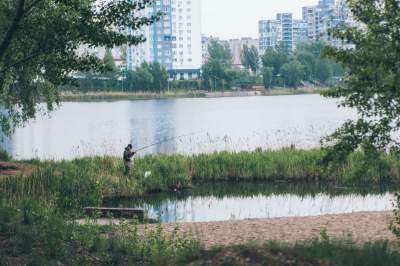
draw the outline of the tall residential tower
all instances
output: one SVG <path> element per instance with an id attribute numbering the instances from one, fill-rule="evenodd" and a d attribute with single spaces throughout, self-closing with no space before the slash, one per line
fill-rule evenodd
<path id="1" fill-rule="evenodd" d="M 143 28 L 141 32 L 147 39 L 145 43 L 132 47 L 128 47 L 127 56 L 127 66 L 130 71 L 144 62 L 148 62 L 157 61 L 169 71 L 171 79 L 194 79 L 199 77 L 202 60 L 201 27 L 201 0 L 158 0 L 153 2 L 141 15 L 153 15 L 160 11 L 164 14 L 160 21 L 148 27 Z M 136 33 L 132 29 L 128 29 L 128 33 L 132 34 Z"/>

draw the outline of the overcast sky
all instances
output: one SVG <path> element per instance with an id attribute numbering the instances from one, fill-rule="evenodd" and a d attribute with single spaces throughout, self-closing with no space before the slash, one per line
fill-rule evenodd
<path id="1" fill-rule="evenodd" d="M 313 5 L 318 3 L 318 0 L 202 0 L 202 33 L 208 35 L 224 39 L 242 37 L 258 37 L 258 20 L 263 19 L 274 19 L 277 12 L 292 12 L 295 18 L 301 18 L 301 10 L 302 6 Z"/>

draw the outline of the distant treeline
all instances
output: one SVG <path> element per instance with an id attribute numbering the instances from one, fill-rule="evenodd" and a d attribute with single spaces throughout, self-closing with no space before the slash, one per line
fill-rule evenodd
<path id="1" fill-rule="evenodd" d="M 116 68 L 110 67 L 114 70 L 104 73 L 99 73 L 87 72 L 77 73 L 76 78 L 77 84 L 68 85 L 63 87 L 62 90 L 87 92 L 94 91 L 113 91 L 136 92 L 158 92 L 170 90 L 180 90 L 201 89 L 201 80 L 169 80 L 168 71 L 157 62 L 149 63 L 145 62 L 132 71 L 118 71 Z"/>
<path id="2" fill-rule="evenodd" d="M 335 62 L 327 58 L 323 57 L 323 52 L 325 44 L 321 42 L 315 42 L 311 43 L 307 43 L 299 44 L 295 52 L 293 53 L 288 53 L 282 46 L 275 49 L 268 49 L 261 58 L 262 66 L 263 66 L 261 71 L 263 78 L 265 88 L 270 88 L 275 86 L 286 87 L 284 86 L 297 88 L 303 82 L 315 84 L 330 85 L 335 82 L 334 77 L 340 77 L 345 75 L 345 69 Z"/>
<path id="3" fill-rule="evenodd" d="M 91 91 L 160 92 L 170 90 L 205 90 L 212 91 L 229 90 L 235 88 L 251 88 L 255 85 L 262 86 L 266 88 L 279 87 L 297 88 L 302 85 L 313 84 L 320 86 L 330 86 L 338 81 L 338 77 L 345 75 L 345 69 L 333 61 L 322 56 L 325 44 L 321 42 L 299 44 L 295 52 L 290 52 L 283 47 L 266 50 L 264 54 L 260 56 L 256 48 L 244 46 L 241 57 L 243 68 L 234 67 L 231 52 L 228 45 L 224 45 L 216 41 L 212 41 L 208 48 L 208 57 L 206 63 L 202 66 L 201 77 L 196 80 L 170 80 L 167 69 L 158 62 L 144 63 L 132 70 L 122 71 L 117 68 L 111 54 L 107 52 L 104 58 L 104 63 L 108 71 L 101 73 L 96 73 L 91 71 L 75 73 L 77 84 L 65 85 L 62 90 L 87 92 Z"/>

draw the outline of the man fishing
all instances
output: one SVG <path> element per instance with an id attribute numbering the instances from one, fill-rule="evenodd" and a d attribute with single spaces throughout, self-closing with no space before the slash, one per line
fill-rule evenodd
<path id="1" fill-rule="evenodd" d="M 131 144 L 128 145 L 125 149 L 123 156 L 124 163 L 125 169 L 125 174 L 126 176 L 130 174 L 132 166 L 132 159 L 135 154 L 140 151 L 142 151 L 157 145 L 185 137 L 191 136 L 197 134 L 195 133 L 191 133 L 193 134 L 184 135 L 176 137 L 168 138 L 164 138 L 164 140 L 145 146 L 134 151 L 131 149 L 133 148 Z M 150 172 L 146 172 L 145 176 L 146 176 L 152 173 Z"/>
<path id="2" fill-rule="evenodd" d="M 127 176 L 130 174 L 133 162 L 132 161 L 133 156 L 137 153 L 132 150 L 133 148 L 131 144 L 129 144 L 125 149 L 123 155 L 123 157 L 125 169 L 124 175 Z"/>

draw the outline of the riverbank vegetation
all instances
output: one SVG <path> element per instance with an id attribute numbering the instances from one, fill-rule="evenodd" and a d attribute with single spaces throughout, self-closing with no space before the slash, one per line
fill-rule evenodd
<path id="1" fill-rule="evenodd" d="M 65 91 L 61 92 L 60 97 L 61 101 L 103 101 L 126 100 L 142 100 L 159 99 L 182 98 L 202 98 L 206 97 L 205 91 L 198 91 L 182 89 L 183 90 L 178 90 L 158 92 L 128 92 L 106 91 L 93 91 L 83 92 L 74 90 L 72 91 Z"/>
<path id="2" fill-rule="evenodd" d="M 106 91 L 92 91 L 88 92 L 72 91 L 64 91 L 60 93 L 60 101 L 106 101 L 129 100 L 139 100 L 162 99 L 187 98 L 226 97 L 233 97 L 246 95 L 246 92 L 241 92 L 231 91 L 223 93 L 221 92 L 210 92 L 199 90 L 194 90 L 180 89 L 176 90 L 157 92 L 128 92 Z M 277 88 L 266 90 L 260 87 L 256 87 L 256 92 L 252 93 L 251 91 L 247 92 L 248 95 L 276 96 L 289 95 L 314 94 L 320 94 L 328 90 L 320 87 L 305 87 L 296 89 L 286 88 Z"/>
<path id="3" fill-rule="evenodd" d="M 331 240 L 323 229 L 320 235 L 306 242 L 301 242 L 294 244 L 285 244 L 272 242 L 264 244 L 255 242 L 228 247 L 216 246 L 206 250 L 202 248 L 200 243 L 196 240 L 194 235 L 181 233 L 177 227 L 171 232 L 165 233 L 160 225 L 151 229 L 123 221 L 120 225 L 111 225 L 100 226 L 93 220 L 86 220 L 85 224 L 79 224 L 73 221 L 68 221 L 53 209 L 40 206 L 33 201 L 26 200 L 18 210 L 10 208 L 0 208 L 0 265 L 7 265 L 277 265 L 363 265 L 367 266 L 388 265 L 400 265 L 400 254 L 385 241 L 360 244 L 353 242 L 350 236 L 340 240 Z"/>
<path id="4" fill-rule="evenodd" d="M 321 163 L 325 155 L 324 151 L 319 149 L 309 150 L 300 150 L 292 148 L 288 148 L 280 150 L 259 150 L 251 152 L 224 152 L 186 156 L 182 155 L 150 155 L 135 159 L 135 170 L 130 177 L 122 177 L 123 167 L 121 159 L 116 157 L 91 157 L 81 158 L 70 161 L 30 161 L 25 163 L 33 166 L 35 170 L 31 176 L 5 176 L 0 178 L 0 192 L 2 201 L 17 202 L 28 196 L 36 197 L 46 201 L 50 199 L 60 210 L 74 210 L 91 205 L 99 205 L 104 197 L 125 196 L 139 196 L 148 193 L 187 188 L 192 186 L 193 182 L 244 181 L 269 181 L 284 180 L 288 182 L 326 182 L 349 185 L 390 183 L 395 184 L 400 184 L 400 153 L 382 154 L 375 158 L 370 158 L 362 151 L 355 152 L 343 163 L 326 166 Z M 151 172 L 150 176 L 145 177 L 145 172 Z"/>
<path id="5" fill-rule="evenodd" d="M 330 240 L 323 232 L 321 236 L 312 240 L 307 243 L 300 243 L 293 245 L 274 243 L 268 243 L 264 245 L 260 245 L 252 243 L 230 247 L 215 247 L 210 250 L 204 250 L 194 256 L 185 258 L 180 265 L 214 265 L 218 266 L 227 265 L 270 265 L 274 266 L 289 265 L 320 266 L 337 265 L 394 266 L 400 264 L 400 253 L 391 249 L 386 241 L 376 242 L 360 245 L 353 242 L 350 237 L 340 240 Z"/>
<path id="6" fill-rule="evenodd" d="M 83 225 L 71 220 L 66 220 L 64 216 L 59 213 L 58 209 L 40 204 L 35 200 L 30 200 L 27 196 L 18 209 L 0 207 L 0 265 L 162 265 L 175 265 L 179 261 L 189 255 L 197 254 L 200 249 L 200 245 L 191 235 L 180 233 L 177 227 L 172 233 L 165 233 L 160 226 L 151 230 L 146 228 L 139 231 L 137 225 L 123 222 L 119 225 L 98 226 L 94 220 L 87 220 Z"/>
<path id="7" fill-rule="evenodd" d="M 84 265 L 175 265 L 207 261 L 230 261 L 234 263 L 242 259 L 248 259 L 247 254 L 252 254 L 261 261 L 279 261 L 318 262 L 338 264 L 348 259 L 355 262 L 362 261 L 373 254 L 382 256 L 389 265 L 396 265 L 399 256 L 387 248 L 386 244 L 373 244 L 361 248 L 353 244 L 339 243 L 316 243 L 291 246 L 270 246 L 266 248 L 254 245 L 219 249 L 217 253 L 201 250 L 201 245 L 190 235 L 181 234 L 177 228 L 172 234 L 164 232 L 161 227 L 140 234 L 136 225 L 124 223 L 118 225 L 98 226 L 95 221 L 89 219 L 83 224 L 77 224 L 76 219 L 84 217 L 83 206 L 101 206 L 105 197 L 124 196 L 138 196 L 153 192 L 190 187 L 198 182 L 241 181 L 305 181 L 314 183 L 325 182 L 350 185 L 363 183 L 376 184 L 383 182 L 400 183 L 400 154 L 381 154 L 378 159 L 370 160 L 361 150 L 355 153 L 343 164 L 325 168 L 320 163 L 325 154 L 322 150 L 299 150 L 292 148 L 278 150 L 261 150 L 235 153 L 225 152 L 187 156 L 181 155 L 149 155 L 135 160 L 135 170 L 131 177 L 122 177 L 123 165 L 120 158 L 112 157 L 88 157 L 67 161 L 43 161 L 35 160 L 20 162 L 30 166 L 34 169 L 31 175 L 0 176 L 0 258 L 7 263 L 47 264 Z M 151 171 L 151 175 L 145 178 L 146 171 Z M 350 259 L 350 253 L 359 254 Z"/>

